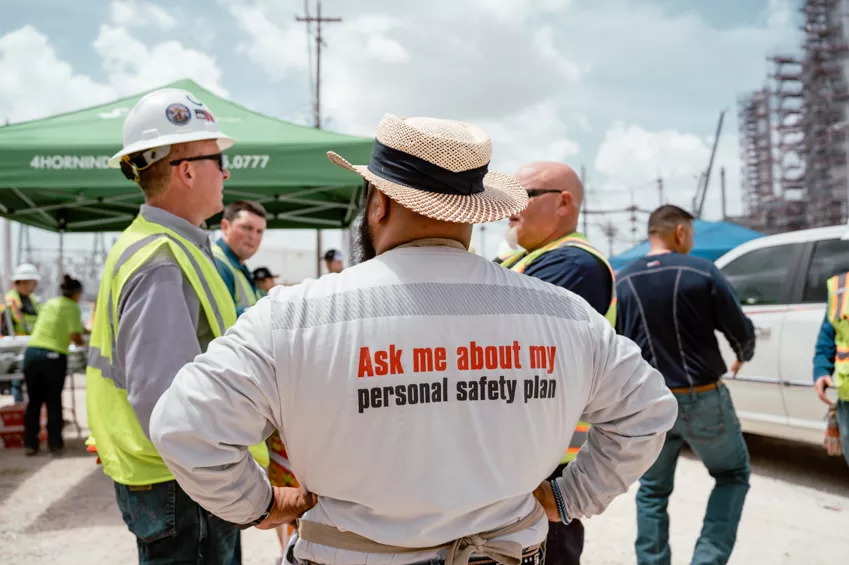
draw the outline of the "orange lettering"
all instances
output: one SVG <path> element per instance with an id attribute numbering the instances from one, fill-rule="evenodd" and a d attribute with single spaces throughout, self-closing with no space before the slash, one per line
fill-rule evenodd
<path id="1" fill-rule="evenodd" d="M 360 350 L 359 366 L 358 371 L 358 378 L 362 378 L 366 376 L 370 377 L 374 376 L 374 372 L 371 360 L 370 352 L 368 347 L 361 347 Z"/>
<path id="2" fill-rule="evenodd" d="M 435 371 L 446 371 L 447 367 L 446 358 L 447 354 L 445 348 L 439 347 L 434 350 L 435 358 Z"/>

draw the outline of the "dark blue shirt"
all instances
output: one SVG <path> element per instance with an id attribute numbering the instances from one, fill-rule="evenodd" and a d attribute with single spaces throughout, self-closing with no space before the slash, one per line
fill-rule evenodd
<path id="1" fill-rule="evenodd" d="M 582 249 L 571 246 L 563 246 L 543 254 L 526 266 L 524 274 L 535 277 L 570 291 L 580 296 L 585 300 L 598 312 L 605 316 L 610 306 L 612 290 L 612 283 L 609 269 L 598 259 L 590 253 Z"/>
<path id="2" fill-rule="evenodd" d="M 258 289 L 251 272 L 245 265 L 241 264 L 239 260 L 223 239 L 220 238 L 214 243 L 223 249 L 226 255 L 230 260 L 230 264 L 244 274 L 249 282 L 255 293 Z M 232 272 L 221 260 L 215 257 L 215 261 L 217 269 L 235 303 L 237 302 L 236 282 Z M 245 307 L 237 307 L 236 310 L 238 317 L 245 311 Z"/>
<path id="3" fill-rule="evenodd" d="M 836 334 L 834 327 L 828 317 L 828 311 L 826 311 L 815 346 L 815 353 L 813 361 L 814 370 L 813 377 L 814 381 L 823 376 L 831 376 L 834 370 L 834 363 L 836 352 L 835 338 Z"/>
<path id="4" fill-rule="evenodd" d="M 744 313 L 734 290 L 714 264 L 704 259 L 676 253 L 670 253 L 645 257 L 634 262 L 618 273 L 616 287 L 618 300 L 617 331 L 637 343 L 645 359 L 661 372 L 670 388 L 696 386 L 714 383 L 727 371 L 715 334 L 717 330 L 724 334 L 740 361 L 748 361 L 753 357 L 756 340 L 753 323 Z"/>

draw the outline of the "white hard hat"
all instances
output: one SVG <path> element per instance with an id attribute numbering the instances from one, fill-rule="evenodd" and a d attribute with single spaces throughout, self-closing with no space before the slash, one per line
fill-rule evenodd
<path id="1" fill-rule="evenodd" d="M 12 280 L 13 282 L 24 281 L 40 281 L 40 276 L 38 273 L 36 266 L 30 263 L 25 263 L 17 266 L 13 273 Z"/>
<path id="2" fill-rule="evenodd" d="M 145 95 L 129 112 L 123 124 L 123 149 L 109 159 L 108 164 L 111 168 L 120 168 L 123 161 L 137 170 L 141 170 L 168 155 L 172 144 L 206 140 L 216 140 L 221 151 L 234 145 L 236 141 L 221 132 L 209 108 L 187 90 L 172 88 L 163 88 Z M 131 164 L 128 157 L 145 152 L 140 158 L 134 158 Z"/>

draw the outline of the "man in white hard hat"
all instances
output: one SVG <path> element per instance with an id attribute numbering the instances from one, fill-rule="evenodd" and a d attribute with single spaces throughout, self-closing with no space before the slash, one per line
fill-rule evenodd
<path id="1" fill-rule="evenodd" d="M 206 509 L 228 521 L 271 528 L 302 515 L 293 557 L 302 562 L 346 565 L 423 563 L 458 565 L 481 558 L 511 565 L 541 563 L 549 519 L 566 521 L 600 513 L 651 466 L 677 414 L 674 398 L 634 342 L 618 336 L 608 321 L 577 295 L 548 283 L 504 269 L 468 251 L 473 225 L 509 217 L 527 206 L 528 193 L 512 176 L 488 171 L 492 144 L 486 133 L 467 123 L 428 118 L 404 118 L 388 115 L 379 124 L 370 165 L 357 167 L 331 152 L 332 161 L 364 177 L 367 195 L 358 220 L 361 262 L 337 274 L 274 289 L 204 353 L 182 368 L 154 409 L 151 422 L 152 439 L 182 487 Z M 245 448 L 274 430 L 279 429 L 301 489 L 273 487 Z M 558 479 L 545 480 L 558 464 L 582 415 L 591 424 L 586 445 Z"/>
<path id="2" fill-rule="evenodd" d="M 230 174 L 223 164 L 222 152 L 235 143 L 220 130 L 211 110 L 193 93 L 168 87 L 147 94 L 129 111 L 123 126 L 123 149 L 108 161 L 111 167 L 120 167 L 127 178 L 139 184 L 146 200 L 136 218 L 116 242 L 105 261 L 90 340 L 87 374 L 88 419 L 104 471 L 114 482 L 117 502 L 129 530 L 137 537 L 140 563 L 197 562 L 228 565 L 232 560 L 239 531 L 234 525 L 204 511 L 179 487 L 149 439 L 150 414 L 163 391 L 167 389 L 179 369 L 205 350 L 211 340 L 221 335 L 237 319 L 232 299 L 218 273 L 203 222 L 223 209 L 223 184 Z M 263 443 L 255 449 L 268 454 Z"/>
<path id="3" fill-rule="evenodd" d="M 37 318 L 40 306 L 35 295 L 35 291 L 40 280 L 40 276 L 35 265 L 28 263 L 22 263 L 15 269 L 11 278 L 14 287 L 6 293 L 4 301 L 0 306 L 0 333 L 5 336 L 26 335 L 31 335 Z M 11 392 L 15 402 L 23 402 L 22 380 L 15 380 L 10 383 Z"/>

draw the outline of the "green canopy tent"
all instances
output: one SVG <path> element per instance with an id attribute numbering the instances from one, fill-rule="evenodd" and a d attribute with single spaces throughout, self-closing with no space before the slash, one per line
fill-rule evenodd
<path id="1" fill-rule="evenodd" d="M 143 199 L 139 186 L 124 177 L 120 170 L 106 167 L 107 159 L 121 148 L 123 117 L 146 92 L 107 104 L 43 119 L 0 127 L 0 216 L 51 231 L 70 232 L 121 231 L 133 220 Z M 166 86 L 185 89 L 195 94 L 211 111 L 223 131 L 237 141 L 236 145 L 224 153 L 231 176 L 224 188 L 224 203 L 240 199 L 259 200 L 269 211 L 269 229 L 335 229 L 347 227 L 356 215 L 362 184 L 358 177 L 330 163 L 325 151 L 335 150 L 356 162 L 369 162 L 373 140 L 334 133 L 297 125 L 254 112 L 213 94 L 190 80 L 183 80 Z M 209 228 L 218 226 L 219 215 L 208 221 Z"/>

